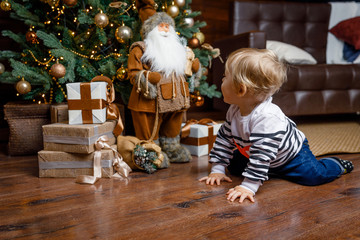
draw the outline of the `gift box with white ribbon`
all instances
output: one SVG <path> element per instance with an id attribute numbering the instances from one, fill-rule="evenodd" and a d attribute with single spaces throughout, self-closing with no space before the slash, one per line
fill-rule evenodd
<path id="1" fill-rule="evenodd" d="M 215 141 L 218 130 L 220 129 L 221 123 L 217 123 L 213 121 L 207 121 L 207 119 L 203 119 L 192 124 L 187 124 L 183 123 L 182 126 L 183 127 L 182 131 L 182 135 L 184 135 L 184 128 L 189 128 L 189 132 L 186 135 L 186 137 L 182 136 L 180 143 L 189 150 L 191 154 L 197 156 L 201 156 L 208 155 L 212 148 Z M 188 123 L 192 121 L 194 120 L 189 120 Z"/>
<path id="2" fill-rule="evenodd" d="M 109 143 L 111 145 L 115 143 L 116 139 L 113 133 L 116 123 L 117 122 L 113 120 L 109 120 L 104 123 L 100 124 L 71 125 L 64 123 L 55 123 L 42 126 L 43 132 L 44 150 L 53 151 L 60 151 L 74 153 L 91 153 L 95 151 L 95 142 L 102 136 L 107 136 L 109 139 Z"/>
<path id="3" fill-rule="evenodd" d="M 68 177 L 76 177 L 79 175 L 92 175 L 94 171 L 94 156 L 95 152 L 89 154 L 67 153 L 68 152 L 42 150 L 38 152 L 39 173 L 39 177 L 51 177 L 55 178 Z M 113 165 L 114 153 L 111 149 L 102 149 L 101 152 L 101 177 L 106 178 L 110 178 L 114 173 L 113 169 Z M 116 148 L 116 145 L 112 146 L 112 147 Z"/>

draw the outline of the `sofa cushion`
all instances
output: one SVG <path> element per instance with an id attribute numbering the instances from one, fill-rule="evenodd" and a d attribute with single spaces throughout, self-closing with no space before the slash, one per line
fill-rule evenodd
<path id="1" fill-rule="evenodd" d="M 317 62 L 313 57 L 312 55 L 305 51 L 297 47 L 290 44 L 284 43 L 283 42 L 267 40 L 266 43 L 266 48 L 273 51 L 278 57 L 281 61 L 284 61 L 291 64 L 316 64 Z"/>
<path id="2" fill-rule="evenodd" d="M 342 21 L 329 30 L 331 31 L 330 32 L 336 36 L 339 39 L 353 46 L 356 50 L 360 50 L 360 17 L 355 17 Z"/>

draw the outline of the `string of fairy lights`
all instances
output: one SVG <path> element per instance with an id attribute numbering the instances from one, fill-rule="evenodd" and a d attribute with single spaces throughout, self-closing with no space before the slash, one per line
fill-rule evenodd
<path id="1" fill-rule="evenodd" d="M 52 54 L 50 49 L 48 57 L 40 59 L 31 49 L 26 49 L 22 54 L 23 57 L 30 56 L 34 63 L 42 67 L 49 72 L 55 85 L 62 93 L 66 99 L 66 93 L 58 80 L 66 75 L 66 68 L 58 61 L 67 61 L 64 57 L 55 58 Z M 83 10 L 84 13 L 93 15 L 95 10 L 98 12 L 93 20 L 96 27 L 102 29 L 108 26 L 112 28 L 116 26 L 115 37 L 120 44 L 126 44 L 133 36 L 132 29 L 126 26 L 124 22 L 120 23 L 110 23 L 109 18 L 101 9 L 94 9 L 91 5 L 87 5 Z M 63 15 L 66 14 L 66 9 L 76 6 L 79 0 L 39 0 L 50 5 L 51 10 L 46 13 L 47 19 L 42 23 L 46 26 L 52 24 L 61 25 L 64 18 Z M 96 61 L 100 61 L 110 57 L 119 58 L 123 55 L 118 53 L 118 49 L 114 48 L 111 53 L 104 54 L 102 50 L 104 43 L 100 42 L 94 45 L 94 49 L 85 49 L 83 44 L 78 45 L 77 50 L 64 47 L 63 48 L 81 58 Z M 179 13 L 179 9 L 185 5 L 186 0 L 174 0 L 169 6 L 167 0 L 163 0 L 161 10 L 166 12 L 172 17 L 176 17 Z M 110 3 L 109 7 L 118 9 L 117 17 L 126 14 L 130 16 L 130 11 L 137 11 L 134 0 L 129 4 L 119 1 Z M 16 85 L 17 95 L 25 94 L 31 91 L 31 85 L 23 77 L 19 76 L 20 81 Z M 39 44 L 38 38 L 35 31 L 35 27 L 31 26 L 29 31 L 26 34 L 26 40 L 33 44 Z M 52 103 L 54 89 L 50 87 L 48 102 L 45 93 L 40 93 L 44 103 Z M 2 10 L 7 11 L 11 10 L 11 4 L 6 0 L 2 0 L 1 5 Z M 123 78 L 127 70 L 122 67 L 117 70 L 116 78 Z M 89 29 L 86 31 L 86 35 L 91 35 L 94 30 L 94 25 L 89 25 Z M 76 30 L 70 30 L 70 34 L 74 39 L 77 35 Z M 79 24 L 79 18 L 75 15 L 72 21 Z M 34 64 L 26 61 L 23 64 Z M 61 37 L 61 32 L 56 34 Z M 38 100 L 39 105 L 42 102 Z"/>
<path id="2" fill-rule="evenodd" d="M 51 63 L 57 61 L 57 68 L 51 67 L 49 72 L 52 77 L 52 79 L 66 99 L 66 93 L 58 80 L 61 77 L 65 76 L 66 71 L 65 67 L 59 68 L 59 60 L 63 61 L 65 57 L 60 57 L 56 59 L 49 50 L 49 57 L 42 60 L 38 59 L 30 49 L 26 49 L 22 55 L 24 57 L 29 54 L 35 63 L 39 66 L 43 66 L 47 71 L 51 64 Z M 71 7 L 77 4 L 77 1 L 71 1 L 63 0 L 63 5 L 60 4 L 60 0 L 40 0 L 51 6 L 51 11 L 47 12 L 47 16 L 55 16 L 43 22 L 46 25 L 54 24 L 59 25 L 61 24 L 62 16 L 65 12 L 66 6 Z M 69 51 L 79 57 L 91 60 L 98 61 L 112 57 L 118 58 L 122 56 L 122 54 L 118 53 L 116 47 L 112 53 L 105 55 L 99 54 L 97 50 L 91 50 L 90 54 L 83 53 L 69 48 L 64 47 L 65 50 Z M 118 15 L 120 16 L 125 14 L 129 15 L 129 11 L 136 10 L 135 1 L 131 4 L 127 4 L 123 2 L 112 2 L 109 6 L 113 8 L 123 9 Z M 16 88 L 18 92 L 16 95 L 25 94 L 31 91 L 31 85 L 24 78 L 19 76 L 21 80 L 17 83 Z M 100 11 L 95 18 L 95 23 L 99 28 L 103 28 L 107 26 L 109 21 L 107 15 Z M 39 43 L 33 26 L 31 26 L 29 31 L 26 35 L 27 41 L 35 44 Z M 49 101 L 47 101 L 45 93 L 40 93 L 44 103 L 52 103 L 53 97 L 53 88 L 50 88 Z M 94 10 L 92 6 L 89 6 L 82 11 L 87 14 Z M 104 46 L 100 43 L 94 46 L 95 49 Z M 6 1 L 7 10 L 11 10 L 10 4 Z M 71 36 L 76 37 L 76 31 L 71 31 Z M 119 39 L 117 38 L 120 43 L 124 43 L 127 39 Z M 78 18 L 75 16 L 73 20 L 74 24 L 78 22 Z M 85 34 L 90 35 L 91 32 L 90 28 Z M 83 45 L 81 43 L 78 49 L 83 49 Z M 109 27 L 114 27 L 114 23 L 110 23 Z M 96 18 L 99 14 L 102 18 Z M 124 23 L 122 23 L 120 27 L 124 27 Z M 60 74 L 59 69 L 63 71 Z M 58 36 L 62 35 L 58 32 Z M 24 62 L 25 64 L 29 64 L 28 62 Z M 38 101 L 39 105 L 42 101 Z M 34 103 L 37 100 L 33 99 Z M 129 36 L 132 36 L 132 32 Z"/>

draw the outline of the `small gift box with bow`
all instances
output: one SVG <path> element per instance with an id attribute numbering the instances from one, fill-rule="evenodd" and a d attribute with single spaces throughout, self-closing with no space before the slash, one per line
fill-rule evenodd
<path id="1" fill-rule="evenodd" d="M 95 143 L 98 138 L 105 135 L 109 138 L 109 144 L 113 145 L 116 141 L 113 131 L 116 125 L 116 121 L 111 120 L 101 124 L 70 125 L 65 123 L 55 123 L 42 126 L 43 132 L 44 150 L 53 151 L 60 151 L 74 153 L 91 153 L 95 151 Z"/>
<path id="2" fill-rule="evenodd" d="M 196 120 L 189 120 L 185 123 L 182 124 L 181 137 L 181 144 L 189 150 L 191 154 L 197 156 L 201 156 L 208 155 L 214 144 L 218 130 L 220 129 L 221 123 L 218 123 L 210 119 L 202 119 L 198 121 Z"/>
<path id="3" fill-rule="evenodd" d="M 118 120 L 117 125 L 113 131 L 116 136 L 120 135 L 123 130 L 123 125 L 118 108 L 113 102 L 115 99 L 115 91 L 112 82 L 108 77 L 102 76 L 97 76 L 89 82 L 79 83 L 81 82 L 66 84 L 67 90 L 68 112 L 69 124 L 83 124 L 104 123 L 108 119 Z"/>

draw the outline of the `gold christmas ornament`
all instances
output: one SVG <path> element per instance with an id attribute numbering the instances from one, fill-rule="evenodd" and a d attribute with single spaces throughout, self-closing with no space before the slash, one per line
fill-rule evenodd
<path id="1" fill-rule="evenodd" d="M 95 23 L 99 28 L 103 28 L 107 26 L 109 23 L 109 19 L 107 15 L 102 12 L 101 12 L 97 14 L 96 14 L 94 19 Z"/>
<path id="2" fill-rule="evenodd" d="M 0 5 L 0 8 L 4 11 L 10 11 L 11 9 L 11 5 L 8 1 L 4 0 L 6 1 L 2 1 Z"/>
<path id="3" fill-rule="evenodd" d="M 175 18 L 177 15 L 178 17 L 179 11 L 179 10 L 178 6 L 174 5 L 170 5 L 167 9 L 167 14 L 172 17 Z"/>
<path id="4" fill-rule="evenodd" d="M 75 7 L 73 6 L 77 5 L 78 1 L 76 0 L 63 0 L 63 2 L 66 6 L 71 7 Z"/>
<path id="5" fill-rule="evenodd" d="M 121 66 L 117 71 L 116 74 L 116 78 L 121 81 L 122 81 L 126 80 L 127 76 L 127 69 L 125 67 Z"/>
<path id="6" fill-rule="evenodd" d="M 26 36 L 26 40 L 31 43 L 33 44 L 37 43 L 37 36 L 35 32 L 31 30 L 27 32 L 25 36 Z"/>
<path id="7" fill-rule="evenodd" d="M 200 42 L 199 39 L 195 38 L 197 37 L 192 37 L 194 38 L 189 39 L 188 43 L 189 47 L 194 48 L 198 48 L 200 46 Z"/>
<path id="8" fill-rule="evenodd" d="M 122 26 L 121 26 L 116 29 L 115 36 L 118 42 L 122 43 L 122 44 L 124 43 L 133 37 L 133 33 L 131 29 L 131 28 L 128 27 L 124 25 Z"/>
<path id="9" fill-rule="evenodd" d="M 204 103 L 204 96 L 203 98 L 198 90 L 195 90 L 194 92 L 190 94 L 191 103 L 192 103 L 197 107 L 199 107 L 203 105 Z"/>
<path id="10" fill-rule="evenodd" d="M 203 97 L 199 95 L 199 96 L 196 97 L 195 105 L 196 107 L 200 107 L 203 106 L 204 102 L 204 97 Z"/>
<path id="11" fill-rule="evenodd" d="M 184 23 L 188 25 L 188 27 L 192 27 L 194 24 L 194 19 L 192 18 L 184 18 Z"/>
<path id="12" fill-rule="evenodd" d="M 28 82 L 23 78 L 18 82 L 17 81 L 16 88 L 17 92 L 20 94 L 26 94 L 31 91 L 31 84 Z"/>
<path id="13" fill-rule="evenodd" d="M 201 46 L 204 42 L 205 40 L 205 37 L 203 33 L 202 32 L 198 32 L 194 34 L 194 38 L 195 36 L 199 41 Z"/>
<path id="14" fill-rule="evenodd" d="M 57 60 L 57 63 L 53 64 L 50 70 L 50 75 L 56 78 L 60 78 L 64 77 L 66 73 L 66 69 L 64 65 L 60 64 Z"/>
<path id="15" fill-rule="evenodd" d="M 0 75 L 5 72 L 5 67 L 1 62 L 0 65 Z"/>
<path id="16" fill-rule="evenodd" d="M 185 6 L 186 0 L 176 0 L 174 1 L 175 3 L 178 7 L 182 7 Z"/>

